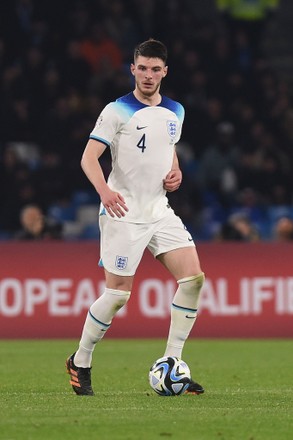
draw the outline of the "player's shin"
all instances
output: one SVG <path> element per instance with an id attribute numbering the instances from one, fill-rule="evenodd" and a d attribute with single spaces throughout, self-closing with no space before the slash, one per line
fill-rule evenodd
<path id="1" fill-rule="evenodd" d="M 126 304 L 130 296 L 131 291 L 123 291 L 106 288 L 102 296 L 97 299 L 92 305 L 89 310 L 84 325 L 79 347 L 74 357 L 74 362 L 76 366 L 86 368 L 91 367 L 92 356 L 96 343 L 101 340 L 110 326 L 113 318 L 118 311 Z"/>
<path id="2" fill-rule="evenodd" d="M 181 358 L 184 344 L 192 329 L 196 320 L 201 288 L 204 282 L 204 273 L 200 273 L 199 275 L 185 278 L 178 280 L 178 288 L 175 294 L 171 308 L 171 320 L 168 339 L 166 349 L 164 356 L 175 356 Z"/>

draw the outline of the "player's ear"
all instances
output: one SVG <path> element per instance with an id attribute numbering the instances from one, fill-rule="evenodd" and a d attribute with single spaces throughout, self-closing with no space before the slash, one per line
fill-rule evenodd
<path id="1" fill-rule="evenodd" d="M 130 70 L 132 74 L 133 76 L 135 71 L 135 66 L 132 62 L 130 66 Z"/>
<path id="2" fill-rule="evenodd" d="M 168 66 L 165 66 L 163 70 L 163 76 L 164 78 L 167 74 L 168 72 Z"/>

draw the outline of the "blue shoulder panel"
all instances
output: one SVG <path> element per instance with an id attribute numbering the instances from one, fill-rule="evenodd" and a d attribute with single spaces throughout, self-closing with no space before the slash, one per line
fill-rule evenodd
<path id="1" fill-rule="evenodd" d="M 133 93 L 133 92 L 130 93 L 122 97 L 118 98 L 114 104 L 114 105 L 117 104 L 116 108 L 121 110 L 124 114 L 127 113 L 128 117 L 132 117 L 134 113 L 142 109 L 143 108 L 147 107 L 146 105 L 138 101 L 135 97 Z"/>
<path id="2" fill-rule="evenodd" d="M 162 96 L 162 100 L 160 104 L 158 105 L 164 107 L 175 113 L 180 121 L 183 122 L 185 113 L 184 107 L 178 102 L 171 99 L 165 96 Z"/>
<path id="3" fill-rule="evenodd" d="M 148 107 L 148 105 L 144 104 L 137 100 L 132 91 L 130 93 L 119 98 L 113 103 L 112 103 L 115 107 L 118 112 L 122 115 L 123 119 L 127 119 L 132 117 L 134 113 L 144 108 Z M 162 96 L 162 100 L 158 107 L 162 107 L 166 108 L 175 113 L 179 120 L 183 123 L 185 112 L 184 107 L 180 103 L 173 100 L 165 96 Z"/>

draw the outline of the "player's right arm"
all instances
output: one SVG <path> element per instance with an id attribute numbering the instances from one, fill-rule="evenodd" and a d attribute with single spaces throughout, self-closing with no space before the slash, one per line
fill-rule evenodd
<path id="1" fill-rule="evenodd" d="M 106 182 L 103 171 L 99 162 L 99 159 L 103 153 L 106 147 L 106 145 L 94 139 L 90 139 L 87 144 L 83 153 L 81 161 L 81 166 L 88 179 L 92 184 L 99 195 L 103 205 L 111 217 L 119 217 L 124 216 L 128 209 L 125 203 L 123 196 L 117 192 L 111 190 Z"/>

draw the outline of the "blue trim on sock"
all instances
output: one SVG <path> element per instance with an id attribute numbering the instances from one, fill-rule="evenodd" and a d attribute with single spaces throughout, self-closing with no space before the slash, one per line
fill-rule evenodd
<path id="1" fill-rule="evenodd" d="M 172 303 L 172 307 L 174 307 L 176 309 L 187 312 L 196 313 L 197 311 L 197 309 L 193 309 L 180 306 L 176 305 L 177 304 Z"/>
<path id="2" fill-rule="evenodd" d="M 91 312 L 90 309 L 88 312 L 90 317 L 97 323 L 107 329 L 109 328 L 111 324 L 106 324 L 102 322 L 96 318 L 94 316 Z"/>

